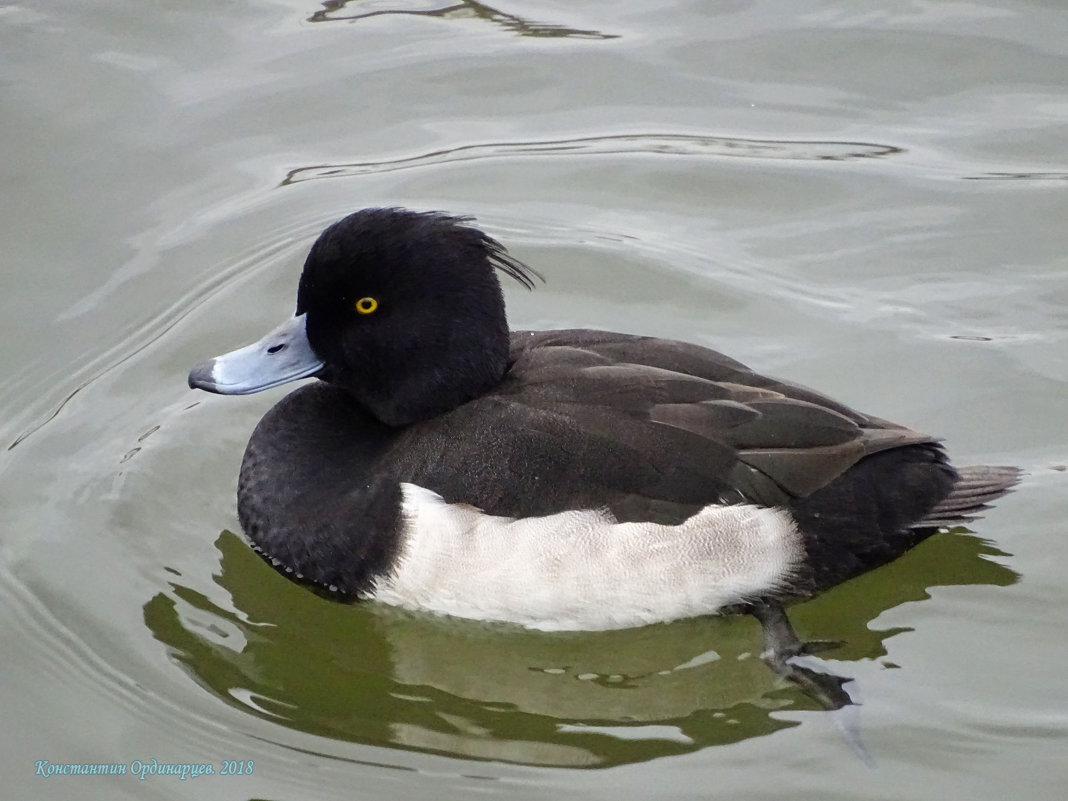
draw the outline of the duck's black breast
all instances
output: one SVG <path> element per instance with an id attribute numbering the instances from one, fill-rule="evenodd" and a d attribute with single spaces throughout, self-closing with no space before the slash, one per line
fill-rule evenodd
<path id="1" fill-rule="evenodd" d="M 341 595 L 355 596 L 367 588 L 375 576 L 385 571 L 395 558 L 401 523 L 400 514 L 401 492 L 396 480 L 377 470 L 379 457 L 393 432 L 371 417 L 343 390 L 321 381 L 299 388 L 282 399 L 260 420 L 245 450 L 238 485 L 238 513 L 240 525 L 258 552 L 291 578 L 319 588 L 342 588 Z"/>
<path id="2" fill-rule="evenodd" d="M 496 388 L 440 416 L 401 428 L 386 427 L 356 405 L 347 392 L 319 382 L 288 395 L 261 421 L 246 450 L 239 490 L 239 512 L 245 532 L 264 553 L 321 584 L 340 586 L 350 595 L 364 590 L 393 560 L 402 523 L 400 482 L 407 482 L 437 492 L 449 503 L 468 503 L 497 516 L 532 517 L 576 509 L 608 509 L 618 521 L 678 523 L 711 503 L 743 503 L 790 508 L 800 524 L 810 565 L 794 590 L 806 595 L 897 556 L 917 538 L 908 529 L 949 492 L 955 475 L 932 438 L 856 412 L 810 390 L 757 375 L 743 365 L 714 351 L 681 342 L 584 330 L 512 333 L 509 372 Z"/>

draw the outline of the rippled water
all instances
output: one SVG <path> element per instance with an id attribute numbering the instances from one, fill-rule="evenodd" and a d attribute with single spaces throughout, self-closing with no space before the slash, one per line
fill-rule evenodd
<path id="1" fill-rule="evenodd" d="M 3 213 L 0 500 L 7 517 L 0 546 L 4 798 L 449 798 L 462 796 L 632 798 L 1055 799 L 1068 783 L 1065 609 L 1068 325 L 1068 13 L 1055 3 L 886 2 L 857 11 L 838 4 L 522 2 L 501 9 L 476 3 L 296 2 L 141 4 L 114 1 L 0 5 Z M 759 662 L 759 626 L 749 619 L 710 619 L 600 634 L 546 634 L 325 602 L 280 579 L 242 544 L 233 507 L 238 463 L 252 425 L 286 390 L 243 399 L 210 397 L 184 387 L 190 364 L 254 338 L 289 312 L 305 249 L 324 225 L 358 207 L 387 204 L 469 213 L 548 279 L 534 294 L 508 288 L 510 320 L 520 327 L 591 326 L 682 338 L 722 349 L 762 370 L 817 387 L 856 407 L 942 435 L 959 463 L 1017 463 L 1029 472 L 1022 486 L 969 532 L 938 535 L 899 561 L 794 610 L 803 635 L 845 640 L 829 657 L 836 670 L 855 677 L 864 702 L 845 723 L 779 681 Z M 251 776 L 37 776 L 37 763 L 152 763 L 255 762 Z M 859 729 L 875 766 L 855 754 L 839 725 Z"/>

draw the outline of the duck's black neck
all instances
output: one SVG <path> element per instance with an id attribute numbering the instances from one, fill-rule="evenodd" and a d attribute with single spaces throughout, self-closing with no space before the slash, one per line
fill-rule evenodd
<path id="1" fill-rule="evenodd" d="M 371 358 L 347 361 L 344 367 L 328 367 L 322 376 L 324 380 L 350 393 L 354 400 L 379 421 L 390 427 L 402 427 L 438 416 L 488 392 L 500 383 L 506 372 L 508 361 L 508 331 L 503 319 L 498 331 L 461 324 L 450 330 L 434 332 L 404 342 L 378 343 L 378 351 Z"/>

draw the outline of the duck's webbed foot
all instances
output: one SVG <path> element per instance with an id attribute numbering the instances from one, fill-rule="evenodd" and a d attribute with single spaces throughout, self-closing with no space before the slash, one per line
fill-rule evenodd
<path id="1" fill-rule="evenodd" d="M 808 656 L 838 647 L 842 642 L 822 640 L 803 642 L 798 638 L 781 605 L 771 601 L 760 601 L 752 605 L 752 613 L 760 622 L 763 628 L 764 642 L 763 660 L 778 674 L 800 686 L 807 694 L 828 710 L 835 710 L 854 703 L 843 685 L 853 680 L 796 663 L 796 657 Z"/>

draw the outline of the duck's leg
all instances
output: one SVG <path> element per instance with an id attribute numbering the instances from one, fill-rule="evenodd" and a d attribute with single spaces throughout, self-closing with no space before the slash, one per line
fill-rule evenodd
<path id="1" fill-rule="evenodd" d="M 843 685 L 853 680 L 827 672 L 821 672 L 796 663 L 795 658 L 809 655 L 838 646 L 841 643 L 824 641 L 800 642 L 780 603 L 766 600 L 752 604 L 751 612 L 762 624 L 764 639 L 763 659 L 775 672 L 800 686 L 806 693 L 828 710 L 835 710 L 854 703 Z"/>
<path id="2" fill-rule="evenodd" d="M 796 664 L 797 658 L 809 656 L 818 651 L 836 647 L 840 643 L 827 641 L 802 642 L 795 633 L 780 603 L 765 600 L 752 605 L 751 612 L 761 623 L 764 635 L 764 651 L 761 658 L 780 675 L 799 685 L 803 691 L 829 711 L 847 743 L 857 756 L 869 767 L 875 767 L 875 761 L 861 739 L 856 703 L 843 686 L 854 680 Z"/>

